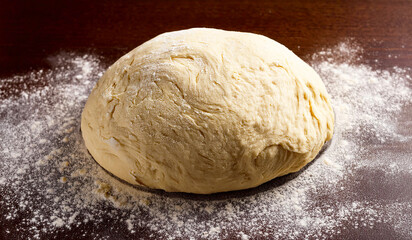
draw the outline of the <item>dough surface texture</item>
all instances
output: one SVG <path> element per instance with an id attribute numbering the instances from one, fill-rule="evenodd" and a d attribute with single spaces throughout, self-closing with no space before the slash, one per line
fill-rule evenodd
<path id="1" fill-rule="evenodd" d="M 101 166 L 118 177 L 130 183 L 168 191 L 197 193 L 204 194 L 251 188 L 277 177 L 299 170 L 316 157 L 325 142 L 331 139 L 333 134 L 334 116 L 329 96 L 321 79 L 315 71 L 287 48 L 275 41 L 261 35 L 204 28 L 196 28 L 162 34 L 144 43 L 119 59 L 103 75 L 90 94 L 82 114 L 81 129 L 86 146 L 93 157 Z"/>

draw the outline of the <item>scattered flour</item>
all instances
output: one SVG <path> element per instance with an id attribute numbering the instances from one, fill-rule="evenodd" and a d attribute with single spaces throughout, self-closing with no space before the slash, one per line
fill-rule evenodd
<path id="1" fill-rule="evenodd" d="M 121 182 L 100 168 L 89 155 L 83 144 L 79 126 L 81 112 L 88 95 L 105 68 L 96 56 L 88 55 L 62 54 L 50 59 L 54 67 L 50 70 L 42 70 L 0 80 L 0 203 L 0 235 L 21 238 L 47 239 L 61 233 L 73 232 L 86 238 L 110 239 L 110 236 L 145 236 L 150 239 L 164 238 L 169 239 L 218 239 L 225 238 L 248 239 L 262 238 L 279 239 L 330 239 L 355 229 L 374 229 L 384 224 L 392 226 L 398 237 L 411 238 L 412 204 L 412 195 L 399 188 L 395 195 L 389 191 L 385 197 L 373 192 L 373 186 L 390 186 L 392 179 L 401 181 L 399 176 L 412 180 L 411 138 L 410 121 L 406 113 L 411 111 L 411 69 L 377 70 L 368 65 L 356 63 L 362 56 L 362 49 L 351 42 L 344 42 L 333 48 L 322 50 L 312 56 L 311 64 L 322 77 L 332 97 L 336 118 L 335 134 L 328 148 L 312 163 L 300 172 L 276 179 L 255 189 L 206 196 L 174 193 L 140 189 Z M 404 145 L 404 151 L 395 151 L 390 147 Z M 381 177 L 374 182 L 369 179 L 376 175 Z"/>

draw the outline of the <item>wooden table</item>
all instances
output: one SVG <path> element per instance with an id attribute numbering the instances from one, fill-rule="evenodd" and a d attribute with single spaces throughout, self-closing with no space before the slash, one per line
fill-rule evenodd
<path id="1" fill-rule="evenodd" d="M 163 32 L 201 26 L 258 33 L 277 40 L 303 58 L 322 47 L 332 46 L 345 38 L 353 38 L 362 45 L 369 60 L 378 59 L 382 67 L 396 66 L 411 66 L 412 52 L 412 3 L 408 1 L 350 1 L 329 3 L 324 1 L 188 1 L 112 1 L 108 2 L 88 1 L 82 3 L 45 1 L 27 3 L 23 1 L 2 2 L 0 18 L 0 76 L 6 76 L 42 67 L 47 67 L 45 58 L 60 51 L 94 52 L 104 56 L 107 62 L 111 63 L 130 50 L 147 40 Z M 388 58 L 389 54 L 400 56 L 395 59 Z"/>
<path id="2" fill-rule="evenodd" d="M 37 69 L 47 69 L 51 67 L 45 58 L 63 51 L 71 51 L 79 53 L 92 53 L 102 56 L 105 63 L 109 64 L 138 45 L 160 33 L 193 27 L 209 27 L 258 33 L 274 39 L 285 45 L 303 59 L 307 59 L 309 55 L 324 47 L 330 47 L 350 37 L 364 48 L 364 61 L 374 67 L 384 69 L 396 66 L 409 68 L 412 64 L 412 1 L 385 1 L 381 0 L 371 1 L 303 1 L 238 0 L 218 1 L 192 1 L 188 0 L 170 1 L 143 1 L 86 1 L 82 2 L 72 1 L 1 1 L 0 9 L 0 77 L 7 77 Z M 372 232 L 364 232 L 357 230 L 343 232 L 340 239 L 373 239 L 394 239 L 389 226 Z M 70 233 L 75 233 L 77 229 L 73 228 L 56 236 L 60 239 L 69 239 Z M 13 89 L 1 89 L 5 92 L 0 96 L 0 100 L 8 97 Z M 0 239 L 3 234 L 0 221 Z M 397 58 L 388 57 L 397 55 Z"/>

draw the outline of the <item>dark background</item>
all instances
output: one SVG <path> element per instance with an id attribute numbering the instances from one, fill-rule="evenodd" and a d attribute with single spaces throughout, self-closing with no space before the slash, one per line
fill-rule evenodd
<path id="1" fill-rule="evenodd" d="M 366 61 L 378 59 L 379 67 L 388 67 L 396 65 L 402 67 L 411 65 L 412 53 L 412 1 L 290 1 L 233 1 L 193 1 L 182 0 L 178 1 L 15 1 L 1 1 L 0 6 L 0 78 L 28 71 L 31 69 L 47 67 L 46 57 L 62 51 L 91 52 L 104 56 L 107 63 L 111 63 L 130 50 L 160 33 L 193 27 L 209 27 L 258 33 L 272 38 L 285 45 L 302 58 L 324 47 L 332 46 L 345 38 L 353 38 L 365 49 Z M 387 58 L 397 54 L 397 58 Z"/>
<path id="2" fill-rule="evenodd" d="M 257 1 L 194 1 L 180 0 L 177 1 L 0 1 L 0 79 L 33 70 L 50 68 L 47 58 L 60 52 L 93 53 L 101 56 L 104 63 L 108 65 L 130 50 L 160 33 L 194 27 L 211 27 L 229 30 L 245 31 L 263 34 L 285 45 L 306 61 L 311 53 L 330 47 L 349 38 L 364 48 L 364 61 L 376 68 L 407 67 L 412 66 L 412 1 Z M 342 233 L 343 239 L 396 239 L 387 227 L 383 226 L 378 232 L 365 232 L 360 231 Z M 11 89 L 20 87 L 9 84 L 4 86 L 0 100 L 13 94 Z M 61 232 L 61 236 L 76 236 Z"/>

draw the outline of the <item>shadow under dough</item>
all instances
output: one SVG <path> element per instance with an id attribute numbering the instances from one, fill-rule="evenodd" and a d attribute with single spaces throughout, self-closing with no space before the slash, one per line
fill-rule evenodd
<path id="1" fill-rule="evenodd" d="M 139 190 L 156 194 L 160 196 L 172 198 L 179 198 L 191 200 L 204 201 L 214 201 L 221 200 L 238 198 L 242 198 L 261 193 L 281 186 L 297 177 L 309 168 L 316 160 L 320 158 L 331 145 L 333 140 L 333 137 L 331 140 L 325 143 L 320 151 L 314 160 L 313 160 L 297 172 L 291 173 L 284 176 L 278 177 L 271 180 L 256 187 L 248 189 L 225 192 L 209 194 L 200 194 L 177 192 L 167 192 L 163 190 L 157 189 L 151 189 L 147 187 L 132 184 L 121 179 L 111 173 L 102 167 L 92 156 L 88 150 L 88 152 L 91 158 L 108 174 L 117 180 L 123 183 L 133 187 Z"/>

